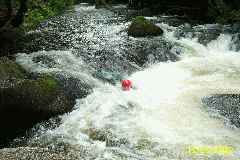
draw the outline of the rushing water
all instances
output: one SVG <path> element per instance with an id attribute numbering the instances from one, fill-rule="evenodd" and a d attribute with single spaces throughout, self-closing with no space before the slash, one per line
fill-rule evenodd
<path id="1" fill-rule="evenodd" d="M 48 131 L 33 138 L 30 143 L 37 141 L 42 145 L 56 144 L 56 146 L 63 143 L 71 146 L 82 159 L 125 159 L 129 160 L 162 159 L 166 160 L 183 159 L 215 159 L 234 160 L 240 157 L 240 131 L 225 119 L 210 112 L 203 105 L 200 99 L 211 94 L 240 93 L 240 67 L 240 56 L 233 42 L 233 33 L 222 32 L 216 39 L 204 45 L 198 42 L 199 37 L 190 32 L 184 35 L 176 36 L 177 31 L 182 27 L 173 27 L 166 23 L 158 23 L 165 31 L 163 37 L 135 39 L 127 36 L 126 29 L 129 24 L 126 13 L 113 12 L 103 9 L 97 10 L 92 6 L 84 4 L 76 7 L 76 12 L 64 15 L 70 20 L 65 22 L 69 28 L 62 31 L 61 36 L 65 42 L 69 43 L 64 51 L 41 51 L 30 54 L 19 54 L 16 61 L 32 72 L 43 73 L 59 73 L 77 78 L 92 86 L 93 92 L 85 98 L 76 100 L 76 104 L 72 112 L 61 116 L 61 123 L 59 127 Z M 128 59 L 126 55 L 129 51 L 135 51 L 139 43 L 146 42 L 147 46 L 160 39 L 175 45 L 170 49 L 171 53 L 178 53 L 181 60 L 160 62 L 150 55 L 147 62 L 143 65 L 137 64 Z M 186 149 L 190 146 L 229 146 L 234 148 L 234 153 L 227 155 L 210 154 L 200 155 L 187 154 Z M 128 92 L 121 91 L 118 76 L 131 79 L 134 85 L 134 89 Z M 48 22 L 47 30 L 54 30 L 63 24 L 55 20 Z M 33 57 L 46 56 L 50 61 L 35 62 Z M 164 54 L 166 51 L 164 47 L 155 50 L 156 54 Z M 124 6 L 116 6 L 115 10 L 124 8 Z M 103 77 L 93 76 L 100 72 Z M 208 25 L 195 27 L 204 29 Z M 106 79 L 116 83 L 109 83 Z M 159 19 L 153 17 L 149 19 Z"/>

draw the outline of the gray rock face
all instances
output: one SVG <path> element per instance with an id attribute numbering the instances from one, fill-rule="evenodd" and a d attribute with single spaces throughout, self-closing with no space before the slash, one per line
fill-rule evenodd
<path id="1" fill-rule="evenodd" d="M 229 119 L 231 123 L 237 127 L 240 127 L 240 95 L 236 94 L 224 94 L 220 95 L 216 95 L 205 97 L 204 97 L 202 101 L 205 106 L 210 109 L 214 112 L 216 112 L 225 117 Z"/>

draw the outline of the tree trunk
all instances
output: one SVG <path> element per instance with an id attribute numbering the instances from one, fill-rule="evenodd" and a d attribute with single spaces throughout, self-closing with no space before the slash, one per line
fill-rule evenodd
<path id="1" fill-rule="evenodd" d="M 5 4 L 7 8 L 7 17 L 10 18 L 11 17 L 13 12 L 12 5 L 12 0 L 5 0 Z"/>

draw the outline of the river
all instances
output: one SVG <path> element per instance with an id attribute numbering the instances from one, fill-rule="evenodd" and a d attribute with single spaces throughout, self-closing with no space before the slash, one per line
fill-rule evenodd
<path id="1" fill-rule="evenodd" d="M 53 129 L 48 129 L 43 132 L 39 131 L 28 143 L 43 146 L 58 147 L 62 145 L 73 149 L 83 159 L 109 160 L 113 159 L 140 160 L 157 159 L 161 160 L 190 159 L 234 160 L 240 157 L 240 134 L 239 129 L 235 127 L 226 119 L 207 109 L 202 102 L 202 98 L 214 94 L 225 94 L 234 93 L 239 94 L 240 84 L 240 56 L 235 41 L 236 37 L 229 26 L 207 25 L 188 26 L 187 24 L 177 22 L 175 18 L 163 16 L 146 17 L 156 22 L 164 31 L 164 35 L 160 37 L 136 38 L 128 37 L 126 29 L 130 23 L 132 15 L 126 12 L 126 6 L 122 5 L 115 6 L 112 10 L 101 9 L 97 10 L 93 6 L 86 4 L 81 4 L 76 6 L 74 11 L 69 11 L 63 15 L 43 23 L 37 32 L 46 32 L 54 34 L 58 31 L 58 36 L 42 40 L 39 45 L 40 51 L 29 54 L 18 54 L 16 61 L 30 72 L 60 74 L 76 78 L 92 87 L 93 91 L 86 98 L 76 99 L 74 110 L 70 113 L 60 116 L 61 122 L 59 126 Z M 197 155 L 186 153 L 188 146 L 229 146 L 234 148 L 234 152 L 228 155 L 210 154 Z M 119 80 L 124 77 L 133 81 L 134 89 L 128 92 L 121 91 Z M 143 50 L 149 53 L 145 61 L 138 63 L 138 59 L 129 57 L 134 52 L 140 52 Z M 34 58 L 40 56 L 48 57 L 47 61 L 34 61 Z M 212 35 L 217 37 L 211 39 Z M 139 48 L 145 48 L 140 51 Z M 175 56 L 179 58 L 174 60 Z"/>

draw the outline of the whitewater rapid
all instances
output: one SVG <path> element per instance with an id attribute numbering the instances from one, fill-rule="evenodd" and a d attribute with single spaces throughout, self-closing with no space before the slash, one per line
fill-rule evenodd
<path id="1" fill-rule="evenodd" d="M 165 29 L 165 38 L 181 45 L 181 60 L 176 62 L 163 62 L 155 64 L 149 64 L 147 68 L 132 74 L 126 78 L 132 80 L 134 87 L 131 91 L 127 92 L 121 90 L 120 84 L 114 85 L 102 82 L 90 76 L 91 70 L 84 68 L 85 64 L 81 61 L 81 57 L 74 57 L 71 51 L 64 51 L 37 52 L 30 55 L 21 54 L 17 58 L 17 62 L 29 70 L 35 72 L 64 72 L 85 80 L 94 87 L 92 93 L 85 98 L 76 100 L 76 104 L 72 112 L 61 116 L 61 122 L 60 126 L 53 130 L 49 130 L 45 135 L 50 139 L 58 139 L 77 148 L 87 148 L 88 152 L 84 154 L 84 159 L 162 159 L 170 160 L 179 159 L 197 159 L 201 158 L 214 159 L 234 160 L 239 157 L 240 147 L 240 134 L 239 129 L 231 125 L 227 120 L 220 116 L 213 116 L 203 105 L 201 100 L 205 96 L 216 94 L 240 94 L 240 53 L 230 49 L 233 37 L 229 34 L 221 34 L 218 39 L 212 41 L 206 46 L 202 45 L 195 39 L 190 39 L 184 38 L 178 39 L 173 36 L 174 27 L 169 26 L 166 24 L 158 24 Z M 230 146 L 235 149 L 234 154 L 228 155 L 187 155 L 184 151 L 189 146 L 218 146 L 221 145 Z M 47 54 L 55 58 L 59 64 L 54 68 L 49 68 L 32 62 L 33 56 Z"/>

